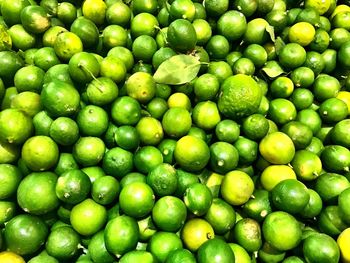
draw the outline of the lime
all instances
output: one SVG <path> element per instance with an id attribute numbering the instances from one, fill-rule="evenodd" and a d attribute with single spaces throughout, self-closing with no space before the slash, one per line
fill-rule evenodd
<path id="1" fill-rule="evenodd" d="M 350 184 L 346 177 L 339 174 L 333 173 L 324 173 L 318 177 L 315 184 L 314 189 L 320 196 L 324 202 L 331 203 L 335 203 L 337 200 L 339 195 L 345 190 L 349 188 Z"/>
<path id="2" fill-rule="evenodd" d="M 169 253 L 165 262 L 166 263 L 187 262 L 185 263 L 195 263 L 196 261 L 195 257 L 194 256 L 189 250 L 185 249 L 178 249 Z"/>
<path id="3" fill-rule="evenodd" d="M 289 69 L 294 69 L 301 66 L 305 62 L 306 58 L 306 52 L 305 50 L 300 44 L 296 43 L 289 43 L 284 46 L 280 52 L 279 57 L 279 61 L 281 65 Z"/>
<path id="4" fill-rule="evenodd" d="M 0 112 L 0 128 L 1 130 L 0 139 L 12 144 L 21 144 L 25 142 L 29 138 L 33 131 L 33 124 L 31 118 L 22 111 L 18 109 L 6 109 Z"/>
<path id="5" fill-rule="evenodd" d="M 36 173 L 32 173 L 25 177 L 21 182 L 18 187 L 17 192 L 17 201 L 19 205 L 22 209 L 28 213 L 36 215 L 42 215 L 54 210 L 59 206 L 59 200 L 56 195 L 55 190 L 55 186 L 57 182 L 57 175 L 51 172 L 38 172 Z"/>
<path id="6" fill-rule="evenodd" d="M 80 237 L 77 232 L 76 232 L 69 226 L 62 226 L 51 231 L 47 239 L 45 246 L 47 253 L 52 256 L 56 258 L 61 260 L 65 260 L 70 259 L 76 255 L 77 255 L 80 243 Z"/>
<path id="7" fill-rule="evenodd" d="M 7 249 L 19 255 L 28 255 L 37 252 L 44 243 L 48 234 L 48 229 L 45 223 L 38 217 L 26 214 L 20 214 L 11 219 L 6 225 L 4 232 L 4 238 L 7 245 Z"/>
<path id="8" fill-rule="evenodd" d="M 214 129 L 217 124 L 221 121 L 221 117 L 218 109 L 216 103 L 215 103 L 211 101 L 204 101 L 206 102 L 201 102 L 197 103 L 192 112 L 192 118 L 196 126 L 203 129 L 207 130 Z"/>
<path id="9" fill-rule="evenodd" d="M 191 115 L 190 114 L 186 109 L 178 107 L 172 107 L 166 111 L 162 119 L 162 124 L 164 131 L 168 136 L 178 138 L 183 136 L 186 135 L 191 127 L 192 123 Z"/>
<path id="10" fill-rule="evenodd" d="M 39 92 L 41 91 L 44 79 L 45 72 L 40 68 L 33 65 L 29 65 L 22 68 L 17 71 L 14 77 L 14 82 L 16 89 L 17 87 L 18 92 L 28 91 Z"/>
<path id="11" fill-rule="evenodd" d="M 240 133 L 240 128 L 238 124 L 234 121 L 232 120 L 226 119 L 221 121 L 216 125 L 215 130 L 215 134 L 218 139 L 225 142 L 231 143 L 235 142 L 238 138 Z"/>
<path id="12" fill-rule="evenodd" d="M 331 172 L 338 172 L 340 173 L 345 171 L 345 172 L 349 171 L 350 161 L 350 151 L 346 148 L 342 146 L 338 145 L 329 145 L 324 148 L 324 149 L 321 154 L 321 160 L 323 165 L 325 169 Z"/>
<path id="13" fill-rule="evenodd" d="M 177 182 L 176 171 L 172 165 L 166 163 L 162 163 L 151 169 L 147 176 L 147 182 L 152 188 L 157 196 L 162 197 L 160 196 L 170 195 L 174 193 L 177 187 Z"/>
<path id="14" fill-rule="evenodd" d="M 124 212 L 127 215 L 138 218 L 148 215 L 151 211 L 154 205 L 155 199 L 154 194 L 151 187 L 146 184 L 142 182 L 135 182 L 127 185 L 123 187 L 120 193 L 119 198 L 120 207 Z"/>
<path id="15" fill-rule="evenodd" d="M 224 59 L 228 55 L 231 48 L 229 41 L 223 36 L 221 35 L 213 35 L 208 41 L 206 45 L 206 49 L 208 53 L 210 58 L 215 59 Z"/>
<path id="16" fill-rule="evenodd" d="M 253 219 L 259 222 L 263 221 L 268 214 L 272 212 L 272 208 L 271 208 L 269 192 L 267 190 L 261 189 L 255 189 L 253 193 L 254 198 L 249 199 L 244 205 L 243 207 L 243 211 L 248 217 Z"/>
<path id="17" fill-rule="evenodd" d="M 193 252 L 197 251 L 200 246 L 208 240 L 214 238 L 214 231 L 212 227 L 206 220 L 199 218 L 194 218 L 187 220 L 181 231 L 181 239 L 183 240 L 184 244 L 189 250 Z"/>
<path id="18" fill-rule="evenodd" d="M 173 20 L 180 19 L 180 18 L 190 20 L 188 21 L 192 21 L 194 19 L 195 13 L 195 7 L 193 2 L 189 0 L 174 0 L 171 4 L 169 9 L 169 13 Z"/>
<path id="19" fill-rule="evenodd" d="M 285 258 L 286 252 L 282 251 L 281 251 L 273 247 L 270 243 L 266 242 L 265 242 L 262 247 L 258 252 L 258 259 L 259 259 L 263 262 L 267 263 L 268 262 L 280 262 Z"/>
<path id="20" fill-rule="evenodd" d="M 300 122 L 309 127 L 312 131 L 314 135 L 321 129 L 321 126 L 322 122 L 320 117 L 318 113 L 310 108 L 306 109 L 305 109 L 298 112 L 296 119 L 296 121 Z"/>
<path id="21" fill-rule="evenodd" d="M 0 190 L 0 199 L 2 200 L 13 196 L 16 192 L 17 188 L 21 181 L 22 177 L 22 175 L 19 169 L 15 166 L 10 164 L 6 164 L 2 163 L 1 165 L 0 163 L 0 181 L 1 185 Z"/>
<path id="22" fill-rule="evenodd" d="M 259 150 L 264 159 L 273 164 L 287 164 L 293 159 L 295 152 L 295 148 L 293 142 L 289 136 L 284 133 L 280 132 L 274 132 L 265 136 L 261 141 L 259 145 Z"/>
<path id="23" fill-rule="evenodd" d="M 102 42 L 104 47 L 108 50 L 114 47 L 121 46 L 126 46 L 127 44 L 127 40 L 128 36 L 127 32 L 122 26 L 116 25 L 108 25 L 108 26 L 104 28 L 102 35 L 103 35 L 103 38 Z"/>
<path id="24" fill-rule="evenodd" d="M 192 50 L 195 46 L 197 41 L 197 37 L 196 32 L 194 27 L 188 20 L 182 19 L 177 19 L 171 23 L 168 28 L 167 35 L 167 40 L 172 47 L 176 50 L 182 52 L 186 52 Z"/>
<path id="25" fill-rule="evenodd" d="M 78 164 L 71 153 L 60 153 L 58 161 L 54 171 L 57 175 L 60 175 L 68 170 L 77 169 L 79 168 Z"/>
<path id="26" fill-rule="evenodd" d="M 132 250 L 136 248 L 137 243 L 138 239 L 138 235 L 139 229 L 136 220 L 126 215 L 122 215 L 115 218 L 109 221 L 106 226 L 104 233 L 104 238 L 107 251 L 116 256 L 119 257 L 125 253 Z"/>
<path id="27" fill-rule="evenodd" d="M 175 232 L 179 230 L 183 225 L 185 221 L 187 216 L 187 212 L 186 207 L 183 201 L 177 197 L 169 196 L 164 196 L 159 199 L 155 204 L 152 210 L 152 218 L 156 226 L 162 231 Z"/>
<path id="28" fill-rule="evenodd" d="M 210 99 L 214 99 L 219 90 L 219 82 L 216 76 L 212 74 L 208 73 L 205 73 L 197 78 L 195 81 L 194 86 L 194 95 L 195 93 L 197 99 L 201 101 L 210 100 Z"/>
<path id="29" fill-rule="evenodd" d="M 231 229 L 230 235 L 236 243 L 244 248 L 248 253 L 258 251 L 262 245 L 262 241 L 261 232 L 260 226 L 258 222 L 250 218 L 243 218 L 237 222 L 232 230 Z"/>
<path id="30" fill-rule="evenodd" d="M 36 171 L 42 171 L 47 170 L 51 168 L 56 164 L 58 160 L 59 152 L 57 144 L 49 137 L 45 136 L 33 136 L 27 140 L 24 144 L 22 148 L 22 157 L 25 163 L 31 170 Z"/>
<path id="31" fill-rule="evenodd" d="M 108 7 L 106 11 L 106 17 L 105 17 L 108 24 L 113 24 L 117 25 L 124 26 L 128 25 L 131 19 L 131 10 L 129 6 L 122 2 L 118 1 L 116 1 L 116 2 L 109 6 Z"/>
<path id="32" fill-rule="evenodd" d="M 268 165 L 263 171 L 261 175 L 260 180 L 262 185 L 266 190 L 270 191 L 280 182 L 287 179 L 296 179 L 296 175 L 293 169 L 290 167 L 286 165 Z"/>
<path id="33" fill-rule="evenodd" d="M 46 251 L 47 250 L 44 250 L 36 256 L 31 258 L 28 262 L 29 263 L 40 263 L 44 261 L 44 262 L 51 263 L 59 263 L 59 261 L 53 257 L 49 255 Z"/>
<path id="34" fill-rule="evenodd" d="M 0 77 L 5 84 L 8 83 L 13 83 L 13 79 L 16 73 L 20 68 L 24 66 L 24 62 L 22 58 L 16 53 L 12 51 L 1 51 L 0 54 L 0 64 L 3 70 L 0 73 Z"/>
<path id="35" fill-rule="evenodd" d="M 207 213 L 211 205 L 212 201 L 212 195 L 208 187 L 207 186 L 200 183 L 193 183 L 186 188 L 183 199 L 185 204 L 189 211 L 198 216 L 201 216 Z"/>
<path id="36" fill-rule="evenodd" d="M 188 186 L 194 183 L 200 182 L 199 181 L 198 176 L 195 174 L 188 172 L 185 171 L 179 168 L 177 169 L 176 170 L 178 184 L 177 182 L 177 188 L 175 192 L 175 195 L 178 197 L 182 198 Z"/>
<path id="37" fill-rule="evenodd" d="M 221 239 L 217 238 L 214 238 L 209 240 L 202 244 L 198 250 L 197 257 L 197 259 L 199 263 L 220 262 L 224 263 L 234 262 L 235 260 L 234 254 L 231 248 L 226 242 Z"/>
<path id="38" fill-rule="evenodd" d="M 20 148 L 12 144 L 7 143 L 2 141 L 0 141 L 0 163 L 4 164 L 13 163 L 18 160 L 18 159 L 20 156 Z"/>
<path id="39" fill-rule="evenodd" d="M 141 250 L 133 250 L 131 251 L 126 253 L 120 258 L 119 262 L 124 263 L 140 262 L 149 263 L 153 263 L 155 262 L 155 258 L 154 257 L 150 252 Z"/>
<path id="40" fill-rule="evenodd" d="M 237 119 L 251 115 L 257 111 L 262 97 L 262 93 L 261 90 L 255 81 L 251 77 L 241 74 L 237 74 L 239 75 L 232 76 L 228 78 L 222 83 L 221 90 L 222 91 L 218 101 L 218 107 L 220 112 L 224 115 L 233 119 Z"/>
<path id="41" fill-rule="evenodd" d="M 189 171 L 200 171 L 206 166 L 209 161 L 210 157 L 210 151 L 208 145 L 202 140 L 190 135 L 187 135 L 180 138 L 177 142 L 174 152 L 174 156 L 176 161 L 180 166 L 182 168 Z"/>
<path id="42" fill-rule="evenodd" d="M 303 247 L 303 251 L 305 259 L 309 262 L 325 262 L 334 263 L 339 261 L 340 255 L 339 247 L 337 245 L 336 241 L 329 236 L 325 234 L 313 234 L 308 237 L 304 240 Z"/>
<path id="43" fill-rule="evenodd" d="M 322 170 L 322 164 L 320 159 L 317 154 L 314 153 L 306 150 L 301 150 L 296 152 L 291 164 L 298 178 L 304 181 L 314 180 L 315 179 L 321 174 Z"/>
<path id="44" fill-rule="evenodd" d="M 131 21 L 131 33 L 134 38 L 135 38 L 141 35 L 148 35 L 154 37 L 156 33 L 156 29 L 159 25 L 159 24 L 155 16 L 151 14 L 144 12 L 140 13 L 133 17 Z"/>
<path id="45" fill-rule="evenodd" d="M 292 92 L 290 99 L 295 106 L 296 109 L 298 110 L 302 110 L 310 107 L 312 104 L 314 100 L 314 96 L 312 92 L 308 89 L 303 88 L 299 88 L 295 90 Z"/>
<path id="46" fill-rule="evenodd" d="M 147 250 L 152 253 L 155 258 L 158 262 L 165 262 L 168 256 L 171 252 L 182 248 L 183 246 L 182 242 L 179 236 L 178 236 L 174 233 L 168 232 L 164 232 L 160 231 L 160 232 L 155 233 L 151 238 L 147 246 Z"/>
<path id="47" fill-rule="evenodd" d="M 91 190 L 91 194 L 93 199 L 98 203 L 104 205 L 112 203 L 116 198 L 119 194 L 120 190 L 120 185 L 119 183 L 114 177 L 110 176 L 101 176 L 94 181 Z"/>
<path id="48" fill-rule="evenodd" d="M 126 125 L 122 126 L 121 126 L 115 130 L 114 134 L 114 138 L 116 145 L 126 150 L 134 150 L 139 146 L 140 142 L 139 134 L 138 133 L 135 127 Z"/>
<path id="49" fill-rule="evenodd" d="M 177 107 L 184 108 L 189 111 L 191 110 L 191 102 L 189 98 L 186 94 L 179 92 L 177 92 L 172 94 L 168 97 L 167 104 L 168 102 L 168 107 L 171 108 Z"/>
<path id="50" fill-rule="evenodd" d="M 80 96 L 78 92 L 73 85 L 59 80 L 54 80 L 44 85 L 41 94 L 41 102 L 44 108 L 50 116 L 55 117 L 66 116 L 70 116 L 78 111 L 80 100 Z"/>
<path id="51" fill-rule="evenodd" d="M 32 6 L 26 6 L 21 12 L 20 16 L 21 20 L 21 23 L 26 30 L 35 34 L 39 34 L 45 32 L 50 26 L 50 20 L 46 11 L 43 7 L 39 6 L 35 6 L 31 5 Z"/>
<path id="52" fill-rule="evenodd" d="M 289 32 L 289 41 L 291 42 L 300 44 L 302 46 L 306 46 L 310 44 L 313 40 L 315 36 L 316 31 L 313 25 L 307 22 L 299 22 L 290 27 Z"/>
<path id="53" fill-rule="evenodd" d="M 82 202 L 74 206 L 71 211 L 70 218 L 70 222 L 74 230 L 78 232 L 81 235 L 88 236 L 97 233 L 104 225 L 107 219 L 107 211 L 103 206 L 88 198 Z"/>
<path id="54" fill-rule="evenodd" d="M 258 151 L 258 143 L 245 137 L 241 136 L 234 142 L 234 146 L 237 150 L 239 155 L 239 164 L 243 165 L 247 165 L 252 163 L 253 162 L 257 159 Z"/>
<path id="55" fill-rule="evenodd" d="M 273 203 L 276 208 L 289 213 L 294 214 L 301 212 L 305 208 L 309 201 L 310 196 L 305 185 L 297 180 L 293 179 L 287 179 L 280 182 L 272 189 L 271 194 L 271 198 Z"/>
<path id="56" fill-rule="evenodd" d="M 57 56 L 63 60 L 67 61 L 75 54 L 83 51 L 83 44 L 80 38 L 75 34 L 71 32 L 63 32 L 57 36 L 56 40 L 54 44 L 54 49 Z"/>
<path id="57" fill-rule="evenodd" d="M 233 243 L 229 243 L 230 246 L 234 254 L 235 260 L 235 262 L 247 263 L 251 262 L 251 260 L 250 256 L 245 249 L 241 246 L 237 244 Z"/>
<path id="58" fill-rule="evenodd" d="M 211 37 L 212 35 L 212 30 L 209 23 L 204 19 L 195 19 L 192 23 L 196 32 L 197 40 L 197 44 L 200 45 L 205 45 Z"/>
<path id="59" fill-rule="evenodd" d="M 62 2 L 64 3 L 60 3 L 57 7 L 57 17 L 61 23 L 64 23 L 65 25 L 69 25 L 73 23 L 73 22 L 77 17 L 77 9 L 72 3 L 68 2 Z M 80 11 L 81 13 L 81 8 Z"/>
<path id="60" fill-rule="evenodd" d="M 16 48 L 24 51 L 34 47 L 36 42 L 36 38 L 34 34 L 30 32 L 26 31 L 22 25 L 14 25 L 8 29 L 7 32 L 12 40 L 12 44 L 13 48 Z M 6 40 L 2 40 L 3 44 L 1 45 L 6 45 Z"/>
<path id="61" fill-rule="evenodd" d="M 90 192 L 91 186 L 91 182 L 89 177 L 83 171 L 79 170 L 72 169 L 61 174 L 57 180 L 56 189 L 56 194 L 58 198 L 62 201 L 66 203 L 73 204 L 77 204 L 86 199 Z"/>
<path id="62" fill-rule="evenodd" d="M 163 162 L 163 156 L 159 149 L 153 146 L 143 146 L 136 151 L 134 155 L 134 163 L 136 168 L 139 172 L 147 174 L 148 173 L 153 169 Z"/>
<path id="63" fill-rule="evenodd" d="M 126 86 L 127 94 L 141 103 L 145 103 L 150 101 L 155 95 L 156 84 L 153 78 L 149 73 L 141 72 L 136 72 L 130 76 L 126 82 Z"/>
<path id="64" fill-rule="evenodd" d="M 117 178 L 121 178 L 122 177 L 131 171 L 133 167 L 133 154 L 130 152 L 123 149 L 119 147 L 114 147 L 116 148 L 109 149 L 104 155 L 102 161 L 102 167 L 106 173 L 107 174 L 113 176 Z"/>
<path id="65" fill-rule="evenodd" d="M 251 196 L 254 190 L 254 184 L 252 180 L 249 175 L 241 171 L 235 170 L 231 171 L 225 175 L 221 184 L 221 194 L 226 202 L 232 205 L 241 205 L 247 202 Z"/>
<path id="66" fill-rule="evenodd" d="M 101 107 L 93 105 L 87 105 L 79 111 L 79 112 L 76 119 L 77 124 L 82 135 L 91 136 L 99 136 L 106 132 L 106 131 L 108 127 L 108 115 L 106 111 Z"/>
<path id="67" fill-rule="evenodd" d="M 20 24 L 21 22 L 20 16 L 21 12 L 25 7 L 30 5 L 30 2 L 26 0 L 22 1 L 23 0 L 17 0 L 9 2 L 2 1 L 0 6 L 1 8 L 1 13 L 3 17 L 4 22 L 9 26 L 16 24 Z"/>
<path id="68" fill-rule="evenodd" d="M 268 36 L 266 29 L 269 25 L 269 23 L 263 18 L 258 17 L 260 18 L 255 18 L 249 21 L 247 24 L 246 30 L 243 37 L 244 41 L 250 44 L 257 44 L 261 45 L 267 42 Z"/>
<path id="69" fill-rule="evenodd" d="M 138 101 L 135 99 L 131 97 L 125 96 L 124 96 L 117 98 L 113 103 L 111 109 L 111 116 L 114 122 L 118 125 L 132 125 L 136 124 L 139 120 L 141 116 L 141 107 Z"/>
<path id="70" fill-rule="evenodd" d="M 337 98 L 329 98 L 322 102 L 319 108 L 319 113 L 322 120 L 326 123 L 333 123 L 338 122 L 346 118 L 348 114 L 348 109 L 347 104 L 343 101 Z"/>
<path id="71" fill-rule="evenodd" d="M 321 232 L 331 236 L 336 236 L 338 235 L 349 226 L 342 220 L 339 207 L 334 205 L 329 205 L 323 209 L 320 213 L 318 217 L 318 226 Z"/>
<path id="72" fill-rule="evenodd" d="M 298 245 L 301 240 L 302 234 L 301 228 L 297 220 L 291 215 L 285 212 L 281 211 L 277 211 L 269 214 L 264 221 L 262 228 L 262 232 L 265 239 L 275 248 L 282 251 L 288 250 L 294 248 Z"/>
<path id="73" fill-rule="evenodd" d="M 102 159 L 104 155 L 105 151 L 105 146 L 103 142 L 100 138 L 96 137 L 80 137 L 78 141 L 74 144 L 73 149 L 73 155 L 76 161 L 80 164 L 84 166 L 92 166 L 98 164 Z"/>
<path id="74" fill-rule="evenodd" d="M 296 149 L 305 149 L 311 142 L 313 135 L 313 133 L 311 129 L 306 125 L 300 122 L 294 121 L 290 121 L 281 128 L 281 132 L 282 132 L 288 135 L 292 140 Z"/>
<path id="75" fill-rule="evenodd" d="M 227 62 L 223 61 L 211 61 L 209 64 L 208 70 L 207 72 L 216 76 L 219 81 L 219 83 L 223 83 L 227 78 L 233 75 L 233 72 L 231 66 Z"/>
<path id="76" fill-rule="evenodd" d="M 226 142 L 215 142 L 217 143 L 213 143 L 210 147 L 210 165 L 214 172 L 221 173 L 219 174 L 224 174 L 232 170 L 237 167 L 239 158 L 239 155 L 237 149 L 232 145 Z"/>
<path id="77" fill-rule="evenodd" d="M 155 69 L 157 69 L 160 65 L 161 64 L 168 59 L 173 56 L 177 54 L 176 53 L 172 48 L 168 47 L 161 47 L 155 52 L 154 53 L 152 59 L 152 64 Z"/>
<path id="78" fill-rule="evenodd" d="M 152 117 L 142 117 L 139 121 L 136 126 L 136 129 L 140 136 L 140 140 L 142 144 L 149 145 L 157 145 L 163 138 L 164 134 L 162 126 L 160 122 L 156 119 Z"/>

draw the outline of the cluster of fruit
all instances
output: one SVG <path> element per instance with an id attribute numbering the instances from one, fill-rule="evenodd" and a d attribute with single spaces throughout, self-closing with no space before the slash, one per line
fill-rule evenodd
<path id="1" fill-rule="evenodd" d="M 261 262 L 308 263 L 350 263 L 350 2 L 346 0 L 171 0 L 167 1 L 155 0 L 0 0 L 0 263 L 55 263 L 59 262 L 96 263 L 235 263 Z"/>

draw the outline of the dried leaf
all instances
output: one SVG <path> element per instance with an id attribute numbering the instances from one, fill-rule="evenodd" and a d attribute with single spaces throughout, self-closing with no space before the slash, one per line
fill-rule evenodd
<path id="1" fill-rule="evenodd" d="M 158 68 L 153 77 L 157 83 L 172 85 L 178 85 L 183 84 L 189 82 L 194 79 L 197 75 L 201 66 L 200 62 L 197 57 L 190 55 L 186 55 L 182 54 L 180 55 L 176 55 L 168 59 L 161 64 Z"/>

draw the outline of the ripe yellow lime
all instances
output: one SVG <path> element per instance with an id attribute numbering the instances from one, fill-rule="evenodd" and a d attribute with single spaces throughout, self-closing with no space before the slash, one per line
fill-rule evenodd
<path id="1" fill-rule="evenodd" d="M 341 256 L 342 260 L 343 263 L 350 263 L 350 249 L 349 251 L 350 243 L 350 228 L 346 228 L 338 237 L 337 242 L 340 249 Z"/>
<path id="2" fill-rule="evenodd" d="M 300 44 L 302 46 L 306 46 L 310 44 L 313 40 L 315 36 L 315 29 L 313 25 L 307 22 L 299 22 L 290 27 L 289 34 L 289 41 L 292 42 Z"/>

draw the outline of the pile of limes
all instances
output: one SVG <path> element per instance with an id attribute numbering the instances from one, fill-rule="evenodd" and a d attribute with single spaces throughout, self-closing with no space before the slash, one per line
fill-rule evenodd
<path id="1" fill-rule="evenodd" d="M 0 263 L 115 263 L 245 263 L 249 262 L 320 263 L 350 263 L 350 4 L 347 0 L 124 0 L 0 0 Z"/>

